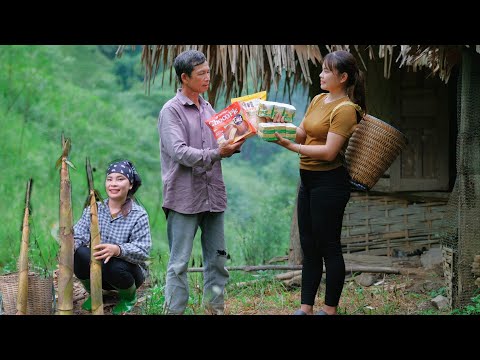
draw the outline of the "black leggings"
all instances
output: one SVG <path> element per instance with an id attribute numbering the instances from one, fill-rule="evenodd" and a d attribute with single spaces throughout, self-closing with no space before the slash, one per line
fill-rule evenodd
<path id="1" fill-rule="evenodd" d="M 137 288 L 141 286 L 145 279 L 141 268 L 137 265 L 118 258 L 112 257 L 107 264 L 104 264 L 102 259 L 102 287 L 104 290 L 123 289 L 130 288 L 134 282 Z M 74 258 L 74 272 L 76 277 L 80 280 L 90 279 L 90 247 L 82 246 L 75 251 Z"/>
<path id="2" fill-rule="evenodd" d="M 343 289 L 345 274 L 345 266 L 341 246 L 341 233 L 344 211 L 350 197 L 350 187 L 348 179 L 348 174 L 345 168 L 341 167 L 328 171 L 311 171 L 300 169 L 300 176 L 301 182 L 298 197 L 298 206 L 297 210 L 300 241 L 303 253 L 302 285 L 301 292 L 301 303 L 313 306 L 323 273 L 323 260 L 325 260 L 326 278 L 325 304 L 329 306 L 337 306 Z"/>

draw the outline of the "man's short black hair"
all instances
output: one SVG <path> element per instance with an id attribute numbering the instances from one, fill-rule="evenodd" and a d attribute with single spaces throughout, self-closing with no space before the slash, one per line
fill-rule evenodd
<path id="1" fill-rule="evenodd" d="M 173 64 L 180 84 L 182 84 L 182 80 L 181 77 L 182 73 L 186 74 L 190 77 L 193 70 L 196 66 L 202 64 L 206 61 L 206 57 L 202 52 L 195 50 L 188 50 L 179 54 L 175 59 Z"/>

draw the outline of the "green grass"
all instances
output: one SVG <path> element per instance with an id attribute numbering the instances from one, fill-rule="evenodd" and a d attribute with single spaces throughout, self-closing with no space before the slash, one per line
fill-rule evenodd
<path id="1" fill-rule="evenodd" d="M 153 286 L 147 290 L 145 294 L 146 298 L 145 302 L 141 305 L 140 310 L 140 314 L 145 315 L 160 315 L 164 314 L 164 305 L 165 301 L 164 290 L 164 286 Z"/>
<path id="2" fill-rule="evenodd" d="M 448 310 L 450 309 L 438 310 L 429 303 L 437 295 L 444 294 L 445 289 L 442 285 L 428 292 L 415 292 L 413 284 L 424 280 L 398 275 L 384 275 L 382 284 L 365 287 L 358 285 L 353 278 L 345 282 L 338 310 L 339 315 L 476 315 L 480 314 L 480 295 L 473 296 L 471 304 L 461 309 Z M 300 307 L 300 287 L 289 287 L 274 277 L 279 272 L 269 271 L 250 272 L 230 271 L 230 278 L 225 290 L 225 315 L 290 315 Z M 190 295 L 185 315 L 204 315 L 205 311 L 202 306 L 202 291 L 203 277 L 202 273 L 188 273 Z M 140 313 L 162 315 L 164 303 L 164 284 L 152 286 L 146 290 L 147 300 L 140 306 Z M 325 282 L 322 281 L 316 299 L 315 312 L 320 310 L 324 300 Z"/>
<path id="3" fill-rule="evenodd" d="M 472 303 L 461 308 L 452 310 L 451 314 L 454 315 L 479 315 L 480 313 L 480 294 L 478 294 L 471 298 L 472 302 Z M 478 293 L 478 289 L 477 292 Z"/>

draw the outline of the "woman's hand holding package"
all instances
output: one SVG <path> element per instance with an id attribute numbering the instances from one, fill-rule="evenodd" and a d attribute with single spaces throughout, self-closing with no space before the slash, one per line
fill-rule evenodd
<path id="1" fill-rule="evenodd" d="M 273 118 L 267 117 L 260 117 L 263 121 L 264 122 L 285 123 L 286 122 L 284 118 L 281 113 L 276 113 L 274 117 Z"/>
<path id="2" fill-rule="evenodd" d="M 284 147 L 288 149 L 290 149 L 294 143 L 291 141 L 287 139 L 286 139 L 281 135 L 277 132 L 275 132 L 275 136 L 277 137 L 278 141 L 274 141 L 274 143 L 279 144 L 279 145 Z"/>

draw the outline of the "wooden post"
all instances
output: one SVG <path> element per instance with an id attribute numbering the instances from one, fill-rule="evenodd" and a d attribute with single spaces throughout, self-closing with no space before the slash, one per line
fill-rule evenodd
<path id="1" fill-rule="evenodd" d="M 480 83 L 480 62 L 479 55 L 470 49 L 464 49 L 462 58 L 460 120 L 457 144 L 458 148 L 457 179 L 459 188 L 458 225 L 458 261 L 454 264 L 457 275 L 456 285 L 457 290 L 453 297 L 453 307 L 461 307 L 470 303 L 476 289 L 475 280 L 471 267 L 475 255 L 480 253 L 480 242 L 478 236 L 480 232 L 480 141 L 479 133 L 480 113 L 480 104 L 477 100 Z"/>

